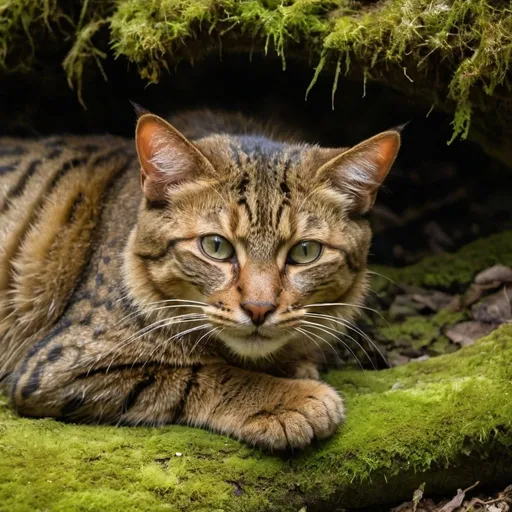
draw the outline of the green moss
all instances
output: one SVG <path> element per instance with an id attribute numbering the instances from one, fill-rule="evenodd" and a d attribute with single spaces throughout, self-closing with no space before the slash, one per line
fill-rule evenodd
<path id="1" fill-rule="evenodd" d="M 370 4 L 348 0 L 251 0 L 240 2 L 233 0 L 101 0 L 83 2 L 81 11 L 77 11 L 75 3 L 56 0 L 33 2 L 26 0 L 4 0 L 0 5 L 0 68 L 16 69 L 33 67 L 33 58 L 51 39 L 61 53 L 68 53 L 63 64 L 70 81 L 80 89 L 86 61 L 95 61 L 101 68 L 101 60 L 110 46 L 118 57 L 124 57 L 137 66 L 142 77 L 152 82 L 158 81 L 162 72 L 183 59 L 194 61 L 211 50 L 264 51 L 275 50 L 285 63 L 285 56 L 290 54 L 318 63 L 317 72 L 326 67 L 334 70 L 333 99 L 341 71 L 365 80 L 374 79 L 422 98 L 428 103 L 453 113 L 454 136 L 466 137 L 475 111 L 481 116 L 497 118 L 505 128 L 510 111 L 507 105 L 510 88 L 509 70 L 512 51 L 512 16 L 508 2 L 485 0 L 381 0 Z M 503 109 L 497 109 L 487 101 L 496 91 L 503 100 Z M 104 23 L 109 27 L 108 46 L 98 32 Z"/>
<path id="2" fill-rule="evenodd" d="M 419 349 L 431 345 L 437 341 L 436 347 L 445 346 L 445 341 L 449 341 L 441 334 L 441 328 L 445 328 L 464 320 L 466 317 L 466 312 L 450 312 L 446 310 L 442 310 L 433 316 L 416 315 L 409 317 L 404 320 L 390 323 L 383 322 L 378 332 L 387 339 L 401 345 L 409 346 L 415 349 Z"/>
<path id="3" fill-rule="evenodd" d="M 399 285 L 408 284 L 435 288 L 450 289 L 459 288 L 470 283 L 478 272 L 497 263 L 512 266 L 512 231 L 506 231 L 486 238 L 478 240 L 464 247 L 456 253 L 426 257 L 417 264 L 402 268 L 394 268 L 378 266 L 373 266 L 372 270 L 379 273 L 375 277 L 373 289 L 381 293 L 395 282 Z"/>
<path id="4" fill-rule="evenodd" d="M 428 317 L 418 315 L 409 317 L 402 322 L 396 322 L 381 327 L 379 331 L 383 336 L 389 340 L 394 340 L 418 348 L 429 345 L 432 341 L 438 337 L 440 333 L 439 328 L 434 325 Z"/>
<path id="5" fill-rule="evenodd" d="M 512 18 L 504 3 L 481 0 L 455 0 L 451 2 L 423 0 L 388 0 L 379 3 L 378 8 L 366 10 L 354 16 L 345 16 L 338 19 L 332 31 L 324 41 L 325 55 L 337 56 L 338 60 L 344 61 L 347 72 L 352 61 L 363 63 L 365 76 L 378 79 L 384 68 L 402 69 L 404 77 L 412 83 L 432 71 L 431 64 L 444 61 L 443 66 L 450 76 L 437 75 L 430 97 L 433 104 L 442 103 L 436 95 L 443 86 L 443 81 L 448 81 L 449 97 L 456 102 L 453 125 L 455 136 L 467 137 L 472 113 L 471 93 L 479 86 L 484 88 L 486 94 L 492 95 L 497 87 L 508 83 L 506 74 L 510 64 L 512 41 Z"/>
<path id="6" fill-rule="evenodd" d="M 382 499 L 386 492 L 396 499 L 407 496 L 423 481 L 431 482 L 447 467 L 454 486 L 469 484 L 464 475 L 469 463 L 480 479 L 486 479 L 480 457 L 497 455 L 511 463 L 512 385 L 512 366 L 502 363 L 512 358 L 512 326 L 506 326 L 471 346 L 454 354 L 379 372 L 331 371 L 326 379 L 346 396 L 347 422 L 334 438 L 293 456 L 283 457 L 267 455 L 227 438 L 196 429 L 174 426 L 159 429 L 82 426 L 63 424 L 50 420 L 19 419 L 2 401 L 0 408 L 0 502 L 6 510 L 141 510 L 296 511 L 306 505 L 310 511 L 322 506 L 370 504 Z"/>
<path id="7" fill-rule="evenodd" d="M 306 40 L 317 46 L 321 45 L 321 36 L 328 31 L 328 24 L 323 15 L 337 5 L 334 1 L 303 0 L 284 2 L 252 0 L 241 2 L 230 0 L 216 1 L 192 0 L 185 2 L 177 2 L 173 0 L 165 0 L 158 2 L 148 2 L 144 0 L 120 1 L 111 21 L 113 47 L 117 56 L 125 56 L 138 65 L 141 75 L 152 82 L 158 81 L 162 71 L 167 68 L 168 57 L 179 59 L 183 57 L 182 45 L 197 38 L 202 34 L 211 34 L 208 39 L 217 39 L 218 45 L 223 38 L 247 39 L 254 46 L 263 47 L 266 53 L 271 46 L 283 60 L 285 66 L 285 45 Z"/>

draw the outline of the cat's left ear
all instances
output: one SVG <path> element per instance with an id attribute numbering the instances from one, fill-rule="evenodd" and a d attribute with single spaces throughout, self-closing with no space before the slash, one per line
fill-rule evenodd
<path id="1" fill-rule="evenodd" d="M 169 188 L 184 182 L 192 181 L 206 175 L 213 176 L 215 172 L 211 164 L 201 152 L 177 130 L 165 120 L 155 115 L 148 113 L 143 113 L 138 120 L 136 130 L 136 145 L 141 167 L 141 184 L 145 197 L 152 202 L 165 202 Z"/>
<path id="2" fill-rule="evenodd" d="M 334 187 L 345 193 L 349 194 L 354 200 L 352 210 L 360 214 L 368 212 L 374 204 L 377 192 L 395 161 L 400 145 L 400 129 L 385 131 L 364 141 L 333 158 L 319 168 L 317 172 L 318 179 L 327 180 Z"/>

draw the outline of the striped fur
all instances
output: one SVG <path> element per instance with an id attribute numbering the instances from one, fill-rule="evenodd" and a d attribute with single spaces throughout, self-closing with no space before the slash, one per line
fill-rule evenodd
<path id="1" fill-rule="evenodd" d="M 280 132 L 272 139 L 263 128 L 238 116 L 218 117 L 209 112 L 182 115 L 173 122 L 193 143 L 176 134 L 154 162 L 162 172 L 158 186 L 146 198 L 141 190 L 140 165 L 132 142 L 113 137 L 63 137 L 35 140 L 0 139 L 0 379 L 8 389 L 15 409 L 27 416 L 49 416 L 76 421 L 155 425 L 181 423 L 210 428 L 269 449 L 300 448 L 333 432 L 344 417 L 342 403 L 335 390 L 318 381 L 317 363 L 329 356 L 322 341 L 335 342 L 331 321 L 319 320 L 326 333 L 300 328 L 308 312 L 331 314 L 345 323 L 355 315 L 366 289 L 366 258 L 370 240 L 369 226 L 356 212 L 358 201 L 347 176 L 346 190 L 330 178 L 319 179 L 319 170 L 345 151 L 302 145 Z M 218 232 L 231 241 L 236 249 L 236 262 L 211 261 L 199 248 L 199 237 Z M 287 265 L 287 252 L 293 244 L 304 239 L 321 240 L 324 246 L 320 260 L 308 266 Z M 276 309 L 264 324 L 255 328 L 241 307 L 246 301 L 275 303 Z M 336 301 L 350 306 L 309 309 L 308 304 Z M 171 180 L 176 171 L 181 179 Z"/>

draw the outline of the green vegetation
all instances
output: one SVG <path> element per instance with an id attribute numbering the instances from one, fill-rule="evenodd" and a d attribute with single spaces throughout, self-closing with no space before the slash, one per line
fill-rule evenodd
<path id="1" fill-rule="evenodd" d="M 373 271 L 377 272 L 372 281 L 372 288 L 377 292 L 383 291 L 394 283 L 406 284 L 443 289 L 456 289 L 470 283 L 479 271 L 498 263 L 510 266 L 512 265 L 512 231 L 506 231 L 486 238 L 478 240 L 464 247 L 456 253 L 439 255 L 426 257 L 418 263 L 405 268 L 396 268 L 377 266 L 372 267 Z"/>
<path id="2" fill-rule="evenodd" d="M 436 343 L 435 349 L 444 349 L 435 351 L 439 353 L 446 353 L 448 339 L 442 333 L 441 328 L 449 327 L 464 320 L 467 315 L 463 312 L 457 312 L 451 313 L 446 310 L 442 310 L 432 317 L 419 315 L 409 317 L 404 320 L 390 323 L 384 322 L 379 331 L 384 337 L 391 341 L 397 341 L 415 349 L 419 349 Z"/>
<path id="3" fill-rule="evenodd" d="M 326 67 L 334 71 L 333 102 L 338 79 L 343 72 L 365 81 L 377 80 L 422 99 L 425 103 L 454 113 L 453 136 L 467 137 L 472 117 L 479 117 L 479 125 L 498 122 L 505 129 L 509 113 L 510 85 L 509 69 L 512 52 L 512 13 L 509 2 L 484 0 L 381 0 L 377 2 L 346 0 L 253 0 L 241 2 L 233 0 L 100 0 L 82 2 L 82 9 L 76 10 L 76 4 L 57 0 L 34 2 L 27 0 L 3 0 L 0 4 L 0 69 L 15 70 L 55 64 L 49 62 L 50 56 L 64 55 L 63 65 L 71 83 L 81 91 L 85 63 L 93 60 L 99 67 L 109 51 L 135 64 L 143 78 L 156 83 L 164 71 L 183 59 L 195 61 L 210 51 L 275 51 L 285 63 L 287 55 L 317 64 L 316 74 Z"/>
<path id="4" fill-rule="evenodd" d="M 175 426 L 157 429 L 68 425 L 53 421 L 17 418 L 3 400 L 0 406 L 0 502 L 5 510 L 148 510 L 296 511 L 307 505 L 309 511 L 323 503 L 350 505 L 371 504 L 384 500 L 407 498 L 423 480 L 432 485 L 441 474 L 446 485 L 469 485 L 468 470 L 477 468 L 480 480 L 494 479 L 494 473 L 486 474 L 481 457 L 496 458 L 495 470 L 504 477 L 512 460 L 512 366 L 502 362 L 512 359 L 512 326 L 505 326 L 473 345 L 453 354 L 378 372 L 331 371 L 326 379 L 346 396 L 347 422 L 334 438 L 300 453 L 286 457 L 264 454 L 246 447 L 233 440 L 197 429 Z"/>

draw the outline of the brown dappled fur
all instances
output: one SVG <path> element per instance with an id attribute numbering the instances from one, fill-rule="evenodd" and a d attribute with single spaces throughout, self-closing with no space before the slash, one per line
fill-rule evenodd
<path id="1" fill-rule="evenodd" d="M 351 149 L 327 149 L 299 143 L 291 134 L 241 117 L 202 111 L 185 113 L 173 119 L 174 126 L 144 111 L 138 119 L 136 143 L 109 136 L 52 138 L 32 141 L 0 139 L 0 377 L 9 390 L 14 407 L 23 415 L 133 425 L 188 424 L 215 430 L 269 449 L 300 448 L 332 434 L 343 419 L 343 404 L 337 392 L 319 380 L 317 365 L 333 356 L 330 349 L 353 319 L 366 292 L 366 261 L 371 234 L 363 215 L 372 206 L 377 190 L 390 168 L 400 145 L 397 131 L 385 132 Z M 228 261 L 213 260 L 201 248 L 201 237 L 216 234 L 230 241 L 236 251 Z M 320 258 L 308 264 L 294 264 L 289 255 L 290 248 L 305 239 L 322 243 Z M 256 315 L 264 310 L 266 317 L 256 324 Z"/>

